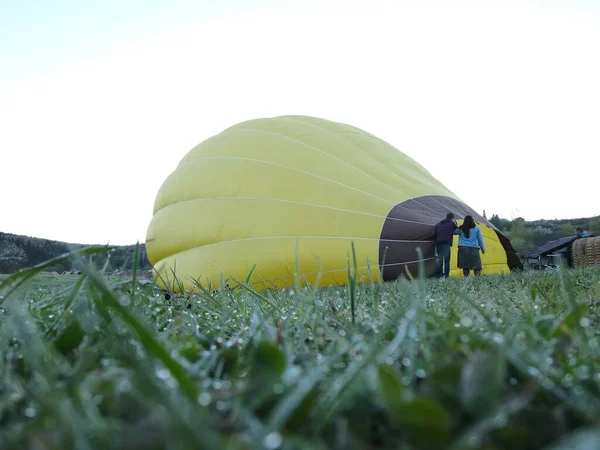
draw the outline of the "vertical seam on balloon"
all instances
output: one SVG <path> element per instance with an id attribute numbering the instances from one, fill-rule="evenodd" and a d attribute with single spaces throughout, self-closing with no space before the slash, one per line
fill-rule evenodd
<path id="1" fill-rule="evenodd" d="M 402 191 L 396 187 L 388 184 L 379 179 L 356 166 L 349 163 L 327 152 L 316 146 L 312 145 L 308 143 L 283 134 L 265 130 L 261 129 L 238 128 L 230 131 L 250 131 L 274 135 L 275 136 L 279 136 L 292 141 L 308 147 L 312 148 L 316 150 L 322 154 L 329 157 L 350 167 L 364 174 L 368 177 L 374 180 L 380 184 L 398 193 L 402 193 Z"/>
<path id="2" fill-rule="evenodd" d="M 463 216 L 466 216 L 467 214 L 460 206 L 456 204 L 454 200 L 456 200 L 449 197 L 444 197 L 446 198 L 456 207 Z M 446 207 L 444 205 L 432 196 L 430 195 L 427 196 L 442 206 Z M 461 201 L 459 202 L 464 204 L 464 202 Z"/>
<path id="3" fill-rule="evenodd" d="M 363 173 L 369 177 L 377 181 L 382 185 L 387 187 L 399 193 L 403 191 L 378 179 L 374 176 L 357 167 L 342 160 L 342 159 L 324 151 L 318 147 L 280 133 L 277 133 L 261 129 L 255 129 L 239 128 L 239 130 L 254 131 L 280 136 L 293 141 L 317 150 L 323 154 L 342 162 L 347 165 Z M 424 182 L 417 177 L 410 175 L 413 180 L 424 185 L 430 185 L 428 186 L 437 188 L 440 186 L 433 186 L 430 180 Z M 363 153 L 368 153 L 363 149 L 357 145 L 342 138 L 345 143 L 356 148 Z M 450 190 L 443 185 L 429 173 L 426 171 L 428 176 L 434 179 L 444 189 L 450 192 Z M 388 169 L 395 177 L 393 178 L 402 179 L 398 174 Z M 320 127 L 316 127 L 329 133 L 339 137 L 338 135 Z M 419 166 L 418 163 L 410 158 L 415 166 Z M 364 135 L 361 133 L 351 133 L 360 136 Z M 305 122 L 301 122 L 308 125 L 312 125 Z M 385 143 L 385 141 L 378 139 L 383 143 Z M 401 162 L 396 159 L 397 162 Z"/>
<path id="4" fill-rule="evenodd" d="M 384 203 L 393 205 L 393 207 L 400 207 L 421 215 L 428 218 L 432 218 L 436 216 L 428 215 L 421 211 L 416 211 L 400 204 L 402 203 L 396 203 L 392 200 L 388 200 L 363 191 L 359 189 L 352 187 L 331 179 L 325 178 L 315 174 L 279 164 L 261 160 L 255 160 L 251 158 L 231 157 L 205 156 L 207 157 L 197 158 L 188 163 L 196 162 L 202 159 L 228 159 L 245 160 L 277 166 L 290 169 L 301 173 L 328 181 L 368 195 L 384 202 Z M 181 202 L 175 202 L 166 205 L 162 205 L 158 210 L 154 211 L 154 215 L 164 208 Z M 407 201 L 416 197 L 412 197 L 403 201 Z M 433 212 L 436 211 L 429 209 Z"/>
<path id="5" fill-rule="evenodd" d="M 318 125 L 313 123 L 300 120 L 295 118 L 290 119 L 291 120 L 312 126 L 332 135 L 363 152 L 366 155 L 381 166 L 395 177 L 402 180 L 402 177 L 387 167 L 380 161 L 371 154 L 359 146 L 340 135 Z M 440 183 L 440 186 L 436 186 L 436 187 L 444 189 L 450 192 L 447 188 Z M 439 183 L 439 181 L 432 176 L 430 177 Z M 410 160 L 414 161 L 413 159 L 407 156 Z M 411 175 L 412 178 L 419 179 Z M 429 182 L 430 186 L 432 184 Z"/>
<path id="6" fill-rule="evenodd" d="M 343 131 L 335 133 L 337 134 L 346 134 L 366 136 L 372 138 L 389 147 L 396 151 L 396 153 L 400 153 L 413 161 L 415 165 L 420 171 L 424 175 L 434 178 L 433 174 L 418 162 L 414 159 L 405 153 L 393 146 L 388 142 L 378 137 L 364 131 L 361 135 L 361 133 L 351 133 Z M 397 158 L 397 155 L 393 155 L 397 162 L 401 163 L 404 162 Z M 438 180 L 437 180 L 445 189 L 449 191 L 449 189 Z"/>
<path id="7" fill-rule="evenodd" d="M 429 219 L 434 219 L 434 221 L 437 217 L 437 213 L 436 215 L 431 215 L 424 213 L 426 212 L 415 210 L 413 209 L 403 205 L 403 203 L 413 200 L 414 201 L 414 197 L 405 200 L 393 206 L 390 210 L 390 213 L 393 209 L 398 208 L 400 208 L 408 210 L 414 213 L 428 218 Z M 431 223 L 425 222 L 422 223 L 425 224 L 429 224 Z M 436 211 L 432 210 L 430 211 L 434 212 Z"/>
<path id="8" fill-rule="evenodd" d="M 430 217 L 438 217 L 438 212 L 432 208 L 431 208 L 415 199 L 418 198 L 422 198 L 420 197 L 415 197 L 408 199 L 404 202 L 411 201 L 412 201 L 418 204 L 434 213 L 434 215 Z"/>
<path id="9" fill-rule="evenodd" d="M 460 207 L 454 202 L 452 198 L 449 198 L 449 201 L 450 199 L 451 203 L 453 203 L 456 208 L 460 210 L 463 214 L 468 215 L 464 213 L 466 212 L 464 211 L 463 211 L 461 207 Z"/>
<path id="10" fill-rule="evenodd" d="M 246 161 L 250 161 L 259 163 L 264 164 L 271 165 L 295 171 L 327 181 L 367 195 L 382 201 L 386 203 L 393 203 L 393 200 L 386 199 L 340 182 L 338 181 L 323 177 L 319 175 L 296 168 L 277 163 L 275 163 L 263 160 L 259 160 L 251 158 L 239 157 L 213 156 L 202 156 L 191 161 L 198 161 L 202 159 L 225 159 Z"/>
<path id="11" fill-rule="evenodd" d="M 431 195 L 426 196 L 428 197 L 435 202 L 446 209 L 447 209 L 446 205 L 445 205 L 439 201 L 434 197 Z M 461 208 L 460 208 L 456 208 L 460 210 L 459 212 L 463 214 L 464 214 L 464 210 L 463 212 Z M 458 206 L 453 202 L 454 206 Z"/>

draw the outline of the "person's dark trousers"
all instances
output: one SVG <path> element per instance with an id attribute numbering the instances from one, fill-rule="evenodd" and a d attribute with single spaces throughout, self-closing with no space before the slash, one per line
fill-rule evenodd
<path id="1" fill-rule="evenodd" d="M 450 260 L 451 252 L 449 244 L 436 244 L 437 260 L 437 264 L 436 273 L 437 277 L 441 278 L 442 276 L 448 278 L 450 269 Z"/>
<path id="2" fill-rule="evenodd" d="M 465 277 L 469 277 L 470 275 L 470 269 L 463 269 L 463 274 Z M 481 269 L 474 269 L 474 272 L 475 276 L 480 276 L 481 272 Z"/>

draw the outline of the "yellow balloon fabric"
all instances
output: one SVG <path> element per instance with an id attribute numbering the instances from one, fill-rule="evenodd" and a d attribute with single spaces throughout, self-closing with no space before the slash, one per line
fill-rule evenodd
<path id="1" fill-rule="evenodd" d="M 165 289 L 190 290 L 199 284 L 208 289 L 218 289 L 226 282 L 231 288 L 245 281 L 255 289 L 288 287 L 293 284 L 296 273 L 308 284 L 332 285 L 348 283 L 348 263 L 354 271 L 352 252 L 353 243 L 358 267 L 356 275 L 359 282 L 396 279 L 399 275 L 419 275 L 418 248 L 422 251 L 426 277 L 435 273 L 433 227 L 451 210 L 458 220 L 471 213 L 482 230 L 488 251 L 482 256 L 483 273 L 503 273 L 520 266 L 509 241 L 490 223 L 470 208 L 415 161 L 384 141 L 353 126 L 306 116 L 282 116 L 241 122 L 204 141 L 189 151 L 162 185 L 156 197 L 152 219 L 147 230 L 146 249 L 157 283 Z M 463 274 L 456 266 L 456 236 L 452 256 L 451 275 Z"/>

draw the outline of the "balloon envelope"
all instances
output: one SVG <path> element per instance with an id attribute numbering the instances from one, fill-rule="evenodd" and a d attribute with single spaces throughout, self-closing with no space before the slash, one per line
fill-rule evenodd
<path id="1" fill-rule="evenodd" d="M 381 139 L 350 125 L 304 116 L 282 116 L 241 122 L 206 140 L 190 150 L 163 183 L 156 196 L 152 218 L 147 231 L 146 248 L 157 281 L 162 287 L 176 290 L 193 288 L 197 282 L 206 288 L 219 288 L 224 282 L 232 286 L 244 281 L 256 288 L 291 286 L 297 274 L 306 283 L 324 285 L 347 284 L 349 265 L 354 272 L 353 245 L 357 264 L 356 277 L 359 282 L 395 279 L 408 274 L 419 276 L 419 248 L 425 277 L 435 274 L 434 225 L 452 211 L 459 222 L 467 214 L 472 215 L 482 230 L 487 251 L 482 257 L 483 273 L 504 273 L 521 266 L 509 240 L 415 161 Z M 463 274 L 456 266 L 457 236 L 452 251 L 451 276 Z"/>

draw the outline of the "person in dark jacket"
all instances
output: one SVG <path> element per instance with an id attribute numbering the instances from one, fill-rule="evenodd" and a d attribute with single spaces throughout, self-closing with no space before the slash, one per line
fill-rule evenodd
<path id="1" fill-rule="evenodd" d="M 454 220 L 453 213 L 448 213 L 445 219 L 441 220 L 435 227 L 434 235 L 437 260 L 436 274 L 438 278 L 449 278 L 450 265 L 451 249 L 454 233 L 458 226 Z"/>

